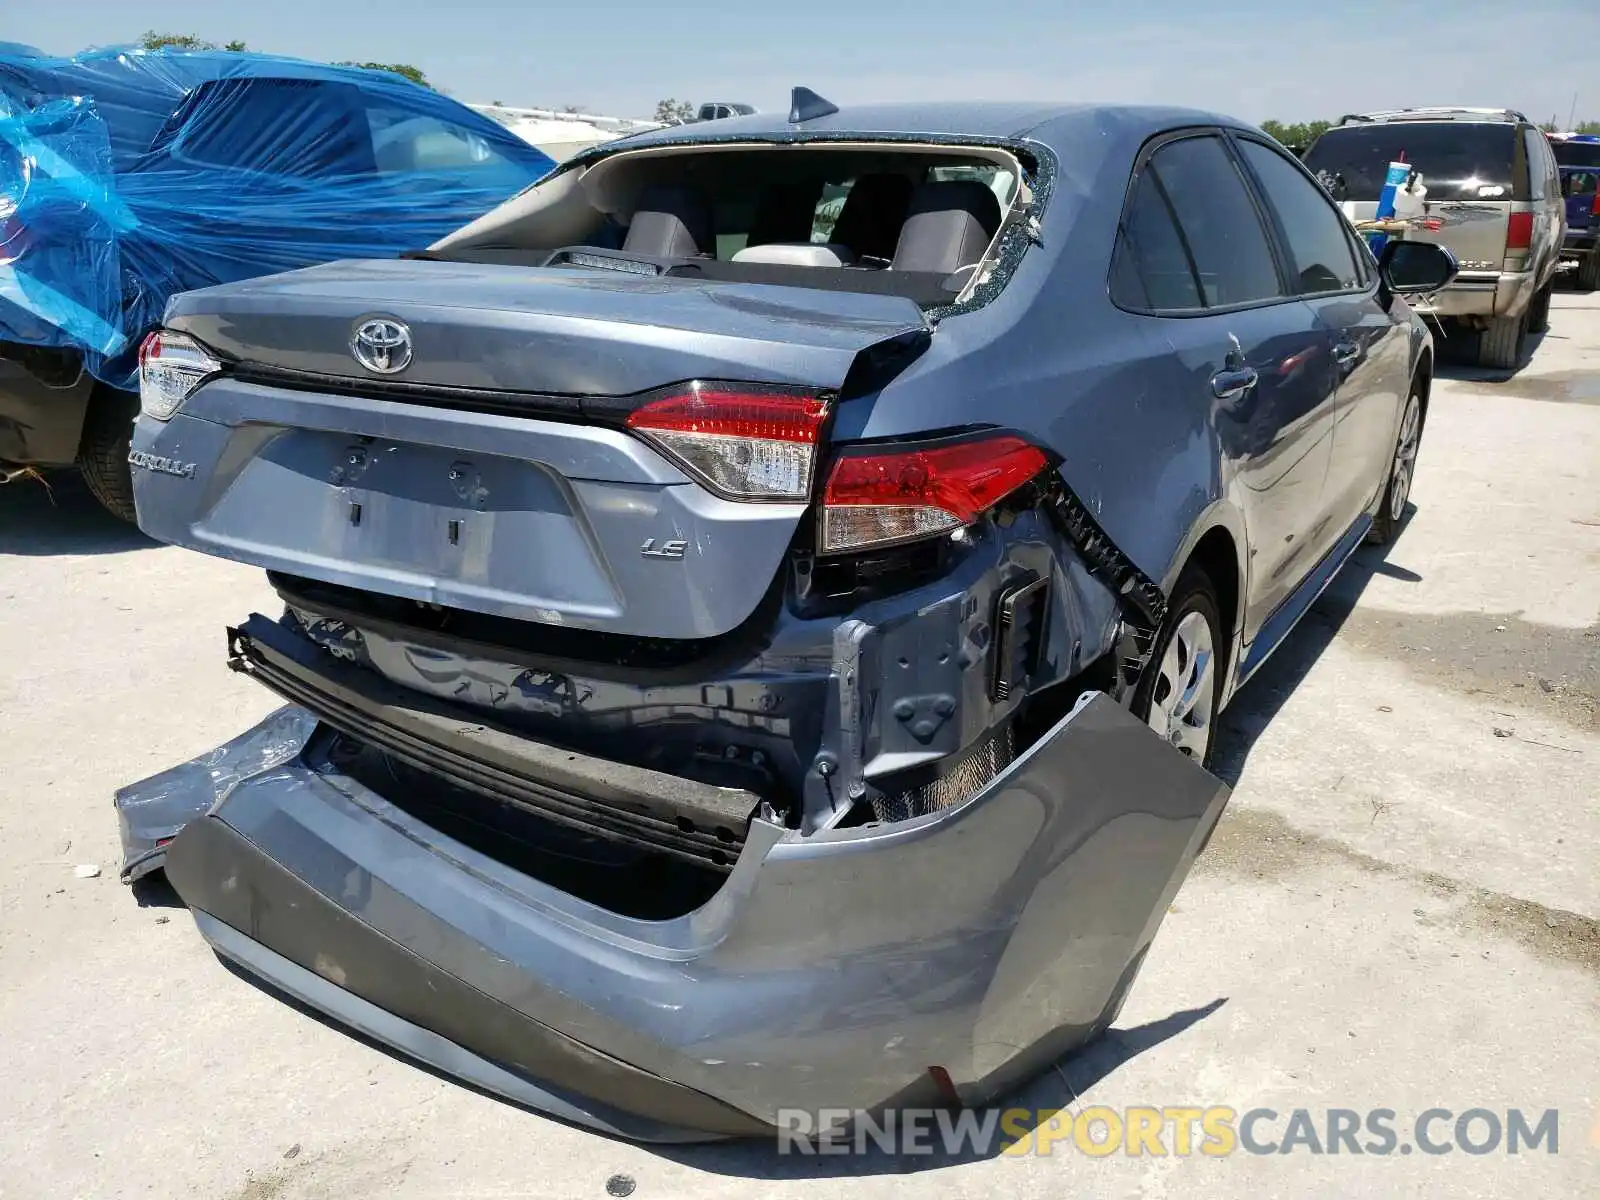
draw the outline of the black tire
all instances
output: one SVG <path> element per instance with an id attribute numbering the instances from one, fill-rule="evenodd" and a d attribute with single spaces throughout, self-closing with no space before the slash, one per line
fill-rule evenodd
<path id="1" fill-rule="evenodd" d="M 1549 330 L 1549 317 L 1552 303 L 1554 284 L 1553 279 L 1536 296 L 1529 310 L 1528 333 L 1541 334 Z"/>
<path id="2" fill-rule="evenodd" d="M 135 523 L 136 515 L 128 457 L 134 420 L 138 411 L 138 397 L 114 389 L 100 388 L 90 399 L 78 453 L 77 466 L 90 491 L 106 510 L 123 521 Z"/>
<path id="3" fill-rule="evenodd" d="M 1150 721 L 1153 708 L 1165 702 L 1171 692 L 1171 681 L 1162 669 L 1168 652 L 1190 614 L 1201 614 L 1208 628 L 1210 640 L 1210 695 L 1204 747 L 1198 757 L 1202 766 L 1209 765 L 1214 755 L 1223 676 L 1229 650 L 1214 586 L 1204 570 L 1191 564 L 1180 577 L 1166 617 L 1156 637 L 1151 655 L 1134 695 L 1131 711 L 1142 720 Z M 1191 665 L 1181 653 L 1179 678 L 1189 673 Z M 1195 757 L 1193 746 L 1173 741 L 1181 751 Z M 1156 731 L 1171 740 L 1170 735 Z"/>
<path id="4" fill-rule="evenodd" d="M 1580 260 L 1576 276 L 1576 287 L 1583 291 L 1590 292 L 1600 289 L 1600 247 L 1591 250 Z"/>
<path id="5" fill-rule="evenodd" d="M 1498 369 L 1515 369 L 1520 365 L 1528 329 L 1528 313 L 1524 312 L 1521 316 L 1494 318 L 1480 335 L 1478 361 L 1480 366 Z"/>
<path id="6" fill-rule="evenodd" d="M 1389 544 L 1398 534 L 1406 521 L 1406 508 L 1414 482 L 1414 471 L 1424 424 L 1419 390 L 1414 387 L 1403 410 L 1390 469 L 1385 479 L 1372 526 L 1366 540 L 1377 545 Z"/>

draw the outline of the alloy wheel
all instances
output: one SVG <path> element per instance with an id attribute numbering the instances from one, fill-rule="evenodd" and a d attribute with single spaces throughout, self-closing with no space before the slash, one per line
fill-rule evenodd
<path id="1" fill-rule="evenodd" d="M 1179 750 L 1200 762 L 1205 761 L 1212 737 L 1215 702 L 1215 647 L 1210 623 L 1202 612 L 1190 611 L 1181 618 L 1173 630 L 1161 659 L 1152 695 L 1148 720 L 1152 729 Z"/>
<path id="2" fill-rule="evenodd" d="M 1420 440 L 1420 405 L 1417 396 L 1412 395 L 1408 401 L 1403 419 L 1395 457 L 1389 496 L 1389 517 L 1392 524 L 1399 524 L 1409 498 Z"/>

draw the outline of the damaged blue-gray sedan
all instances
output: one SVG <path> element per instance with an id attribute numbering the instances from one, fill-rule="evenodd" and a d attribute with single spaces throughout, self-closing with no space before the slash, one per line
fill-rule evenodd
<path id="1" fill-rule="evenodd" d="M 335 1019 L 458 1078 L 568 1119 L 636 1139 L 761 1135 L 782 1110 L 986 1102 L 1110 1026 L 1228 791 L 1205 767 L 1218 715 L 1362 540 L 1391 538 L 1404 518 L 1430 391 L 1432 340 L 1400 296 L 1449 282 L 1448 252 L 1398 242 L 1377 262 L 1301 165 L 1258 131 L 1217 115 L 1164 109 L 983 107 L 837 109 L 801 89 L 793 110 L 635 136 L 594 149 L 450 237 L 398 260 L 339 263 L 178 296 L 145 348 L 133 461 L 140 525 L 158 539 L 266 568 L 285 608 L 228 631 L 229 662 L 290 702 L 235 743 L 118 794 L 129 879 L 161 866 L 218 952 Z"/>

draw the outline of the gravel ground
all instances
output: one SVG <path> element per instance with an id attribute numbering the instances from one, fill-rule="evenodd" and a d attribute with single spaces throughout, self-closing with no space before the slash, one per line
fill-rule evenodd
<path id="1" fill-rule="evenodd" d="M 1558 295 L 1552 329 L 1513 378 L 1454 368 L 1435 390 L 1408 528 L 1384 557 L 1365 550 L 1229 712 L 1220 770 L 1237 785 L 1232 806 L 1166 923 L 1116 1031 L 1017 1098 L 1032 1107 L 1220 1105 L 1278 1110 L 1395 1109 L 1402 1144 L 1424 1109 L 1559 1110 L 1559 1153 L 1327 1154 L 1090 1157 L 1063 1143 L 1050 1156 L 779 1157 L 769 1145 L 653 1150 L 609 1141 L 464 1090 L 325 1025 L 224 969 L 168 895 L 119 885 L 112 789 L 213 746 L 274 707 L 266 692 L 223 669 L 223 624 L 273 605 L 258 572 L 152 544 L 101 516 L 71 479 L 0 489 L 0 1023 L 8 1066 L 0 1107 L 0 1197 L 601 1197 L 633 1184 L 636 1197 L 863 1196 L 1359 1196 L 1593 1195 L 1600 1158 L 1600 480 L 1600 296 Z M 1284 1119 L 1256 1136 L 1282 1138 Z"/>

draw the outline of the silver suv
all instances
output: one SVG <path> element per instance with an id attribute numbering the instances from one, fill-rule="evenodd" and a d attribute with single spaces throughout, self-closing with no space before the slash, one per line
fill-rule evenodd
<path id="1" fill-rule="evenodd" d="M 1414 309 L 1480 330 L 1479 363 L 1494 368 L 1515 368 L 1521 360 L 1526 334 L 1547 328 L 1552 282 L 1559 260 L 1567 221 L 1557 165 L 1546 135 L 1524 115 L 1513 110 L 1468 108 L 1415 108 L 1347 116 L 1312 143 L 1303 160 L 1322 179 L 1353 220 L 1373 217 L 1390 161 L 1412 162 L 1426 187 L 1426 213 L 1443 221 L 1438 232 L 1407 232 L 1407 239 L 1440 242 L 1454 252 L 1462 268 L 1456 282 L 1427 302 L 1413 301 Z"/>

